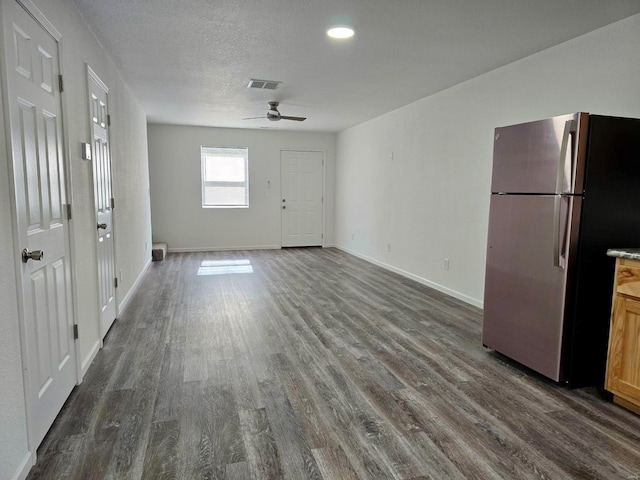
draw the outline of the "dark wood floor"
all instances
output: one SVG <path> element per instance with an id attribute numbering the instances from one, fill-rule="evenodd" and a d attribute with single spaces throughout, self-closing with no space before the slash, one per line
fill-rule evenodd
<path id="1" fill-rule="evenodd" d="M 640 479 L 640 418 L 606 401 L 596 389 L 567 390 L 512 364 L 480 346 L 481 310 L 333 249 L 288 249 L 271 251 L 171 254 L 162 262 L 153 264 L 134 298 L 114 326 L 81 385 L 75 389 L 38 453 L 38 461 L 29 478 L 55 479 L 334 479 L 608 479 Z"/>

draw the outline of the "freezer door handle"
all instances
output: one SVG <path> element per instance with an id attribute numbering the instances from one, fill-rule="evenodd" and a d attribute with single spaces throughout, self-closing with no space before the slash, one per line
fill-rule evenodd
<path id="1" fill-rule="evenodd" d="M 562 223 L 561 212 L 562 208 L 563 194 L 571 194 L 572 188 L 574 159 L 572 138 L 576 133 L 577 121 L 568 119 L 565 123 L 558 166 L 556 182 L 556 194 L 554 200 L 554 221 L 553 266 L 564 269 L 565 264 L 563 236 L 565 232 L 562 227 Z M 569 153 L 569 161 L 567 161 L 567 153 Z M 567 209 L 567 223 L 569 212 Z"/>
<path id="2" fill-rule="evenodd" d="M 556 184 L 556 194 L 565 193 L 565 184 L 570 193 L 571 186 L 572 166 L 572 161 L 567 167 L 567 151 L 572 151 L 570 140 L 575 131 L 575 120 L 566 120 L 561 146 L 560 157 L 559 156 Z M 571 155 L 571 159 L 573 159 L 573 155 Z"/>

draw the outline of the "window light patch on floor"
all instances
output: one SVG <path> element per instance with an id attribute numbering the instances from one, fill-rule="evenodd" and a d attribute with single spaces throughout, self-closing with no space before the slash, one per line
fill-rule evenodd
<path id="1" fill-rule="evenodd" d="M 235 260 L 206 260 L 202 261 L 197 274 L 199 276 L 221 275 L 236 274 L 253 273 L 253 268 L 249 259 L 239 259 Z"/>

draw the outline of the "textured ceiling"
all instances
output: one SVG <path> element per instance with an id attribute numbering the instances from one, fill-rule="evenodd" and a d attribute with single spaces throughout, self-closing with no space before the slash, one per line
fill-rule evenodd
<path id="1" fill-rule="evenodd" d="M 199 0 L 74 0 L 96 35 L 111 56 L 148 115 L 149 122 L 207 126 L 325 131 L 339 131 L 491 70 L 636 13 L 640 13 L 640 0 Z M 282 115 L 309 117 L 305 122 L 246 120 L 241 119 L 266 114 L 268 100 L 279 100 Z M 343 42 L 327 38 L 324 31 L 334 23 L 352 23 L 357 35 Z M 283 81 L 277 91 L 246 89 L 249 78 Z"/>

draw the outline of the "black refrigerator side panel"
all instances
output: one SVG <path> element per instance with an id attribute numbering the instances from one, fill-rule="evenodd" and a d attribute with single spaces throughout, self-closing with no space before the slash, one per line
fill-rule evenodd
<path id="1" fill-rule="evenodd" d="M 605 256 L 608 248 L 640 247 L 640 120 L 597 116 L 593 115 L 589 121 L 589 135 L 585 181 L 585 191 L 578 243 L 576 290 L 573 312 L 567 316 L 569 337 L 565 343 L 567 355 L 565 366 L 570 387 L 578 387 L 592 385 L 603 386 L 608 342 L 614 267 L 615 259 Z"/>

